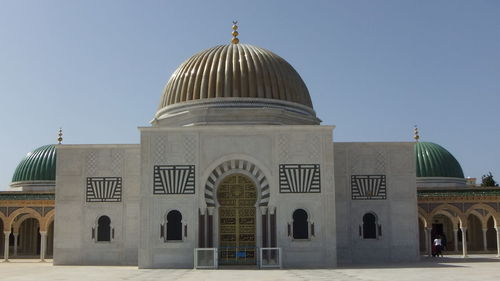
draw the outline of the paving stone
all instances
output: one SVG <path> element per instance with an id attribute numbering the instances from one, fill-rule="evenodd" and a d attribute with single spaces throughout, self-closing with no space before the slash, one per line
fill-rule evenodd
<path id="1" fill-rule="evenodd" d="M 187 270 L 183 269 L 141 269 L 129 266 L 53 266 L 51 262 L 40 262 L 36 260 L 12 260 L 8 262 L 0 262 L 0 272 L 1 280 L 24 281 L 32 280 L 43 281 L 69 280 L 96 281 L 129 280 L 139 281 L 146 280 L 163 280 L 200 281 L 204 280 L 223 281 L 269 280 L 276 281 L 332 280 L 341 281 L 419 281 L 423 280 L 456 281 L 468 281 L 472 280 L 491 281 L 500 281 L 500 259 L 493 255 L 474 255 L 464 259 L 459 256 L 450 256 L 443 258 L 423 258 L 419 263 L 397 264 L 381 264 L 339 268 L 335 269 L 319 269 L 315 270 L 307 269 L 290 269 L 278 270 L 268 269 L 264 270 L 252 269 Z"/>

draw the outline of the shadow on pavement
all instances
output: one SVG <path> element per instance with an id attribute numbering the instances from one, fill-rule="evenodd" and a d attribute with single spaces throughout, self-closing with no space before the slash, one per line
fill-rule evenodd
<path id="1" fill-rule="evenodd" d="M 468 257 L 464 258 L 460 255 L 449 255 L 451 256 L 439 257 L 433 257 L 421 256 L 421 260 L 418 262 L 410 263 L 406 262 L 398 263 L 372 263 L 368 264 L 348 265 L 339 265 L 338 269 L 359 269 L 382 268 L 435 268 L 440 267 L 445 268 L 462 267 L 466 267 L 468 263 L 500 263 L 500 258 L 496 257 L 496 255 L 472 255 Z"/>

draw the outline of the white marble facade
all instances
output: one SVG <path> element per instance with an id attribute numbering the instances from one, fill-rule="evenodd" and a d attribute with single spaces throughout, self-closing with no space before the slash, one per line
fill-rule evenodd
<path id="1" fill-rule="evenodd" d="M 343 143 L 335 142 L 334 146 L 337 232 L 336 231 L 338 258 L 338 264 L 352 264 L 378 262 L 387 263 L 415 261 L 419 259 L 418 243 L 417 212 L 416 206 L 417 200 L 415 174 L 415 163 L 413 155 L 413 143 Z M 375 237 L 367 239 L 363 234 L 363 216 L 368 213 L 375 215 L 377 227 Z M 376 184 L 369 183 L 378 183 L 378 195 L 376 191 Z M 364 187 L 367 189 L 358 191 Z"/>
<path id="2" fill-rule="evenodd" d="M 182 267 L 193 268 L 193 249 L 199 246 L 198 213 L 212 213 L 214 217 L 213 238 L 213 247 L 218 247 L 218 206 L 216 198 L 217 185 L 224 177 L 234 173 L 244 174 L 255 180 L 258 192 L 256 207 L 256 247 L 262 247 L 262 215 L 268 212 L 276 214 L 276 233 L 277 245 L 283 249 L 283 263 L 290 267 L 331 267 L 336 265 L 335 218 L 328 214 L 335 209 L 334 185 L 332 180 L 333 160 L 333 153 L 331 149 L 332 127 L 328 126 L 209 126 L 207 127 L 173 128 L 141 128 L 141 159 L 142 163 L 141 214 L 140 220 L 142 229 L 139 247 L 139 268 Z M 190 194 L 153 194 L 153 165 L 195 165 L 195 192 Z M 321 191 L 312 193 L 279 193 L 279 164 L 319 164 L 321 168 Z M 183 223 L 188 231 L 184 235 L 182 242 L 165 242 L 158 236 L 158 228 L 166 213 L 173 208 L 182 212 Z M 310 217 L 310 222 L 315 224 L 315 236 L 305 241 L 295 241 L 287 234 L 287 224 L 291 222 L 292 212 L 298 208 L 306 209 Z M 214 190 L 207 190 L 207 183 L 211 186 Z M 215 184 L 208 183 L 210 176 Z"/>
<path id="3" fill-rule="evenodd" d="M 412 143 L 332 143 L 333 126 L 304 125 L 271 126 L 267 125 L 243 126 L 141 127 L 141 145 L 58 145 L 54 264 L 98 264 L 137 265 L 141 268 L 192 268 L 194 247 L 218 247 L 218 204 L 216 196 L 218 185 L 223 178 L 234 173 L 246 175 L 254 181 L 258 190 L 256 207 L 256 247 L 273 246 L 281 247 L 283 252 L 283 266 L 290 268 L 317 268 L 334 267 L 338 264 L 353 264 L 369 262 L 389 262 L 418 260 L 418 252 L 415 171 Z M 280 183 L 280 166 L 285 165 L 319 165 L 319 186 L 287 193 Z M 183 170 L 189 184 L 170 186 L 177 189 L 171 193 L 156 190 L 154 166 L 175 167 Z M 182 239 L 178 241 L 166 241 L 163 231 L 166 213 L 177 209 L 182 215 Z M 307 210 L 309 229 L 309 239 L 293 239 L 290 233 L 293 212 L 297 209 Z M 116 194 L 89 194 L 90 182 L 105 179 L 112 181 L 121 178 L 121 196 L 118 202 Z M 97 220 L 104 215 L 110 217 L 112 236 L 110 241 L 98 242 L 96 235 Z M 363 238 L 363 216 L 366 212 L 374 214 L 377 219 L 376 238 Z M 209 214 L 212 219 L 212 232 L 208 232 L 206 226 L 200 230 L 200 220 L 206 220 Z M 361 191 L 367 175 L 371 177 L 368 181 L 376 183 L 369 192 Z M 262 230 L 264 217 L 267 224 L 267 232 Z M 270 216 L 275 217 L 275 226 L 271 226 Z"/>
<path id="4" fill-rule="evenodd" d="M 139 212 L 140 170 L 140 145 L 59 145 L 57 159 L 58 163 L 56 171 L 56 206 L 54 249 L 54 265 L 68 264 L 111 265 L 137 265 L 137 247 L 139 236 Z M 103 216 L 107 216 L 111 219 L 110 230 L 110 241 L 97 241 L 96 234 L 98 219 Z M 113 184 L 109 184 L 108 194 L 89 194 L 89 179 L 99 181 L 104 178 L 110 179 Z M 119 179 L 120 185 L 116 184 Z"/>

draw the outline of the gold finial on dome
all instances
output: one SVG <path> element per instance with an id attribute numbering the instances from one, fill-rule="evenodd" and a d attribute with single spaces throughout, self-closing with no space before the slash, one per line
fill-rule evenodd
<path id="1" fill-rule="evenodd" d="M 415 125 L 414 128 L 414 135 L 413 139 L 414 138 L 416 142 L 418 142 L 420 138 L 419 133 L 419 131 L 417 125 Z"/>
<path id="2" fill-rule="evenodd" d="M 62 135 L 63 137 L 62 128 L 60 128 L 59 131 L 58 135 L 58 139 L 56 140 L 58 140 L 58 144 L 61 144 L 63 140 Z"/>
<path id="3" fill-rule="evenodd" d="M 239 34 L 237 30 L 238 28 L 237 23 L 238 25 L 238 21 L 233 21 L 233 23 L 232 30 L 233 28 L 232 35 L 233 37 L 231 41 L 232 44 L 237 44 L 239 43 L 239 39 L 237 37 Z"/>

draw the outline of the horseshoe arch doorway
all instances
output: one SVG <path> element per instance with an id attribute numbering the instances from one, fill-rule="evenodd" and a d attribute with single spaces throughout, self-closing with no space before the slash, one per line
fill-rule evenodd
<path id="1" fill-rule="evenodd" d="M 217 198 L 219 205 L 219 264 L 256 264 L 256 213 L 257 189 L 255 184 L 248 176 L 241 174 L 232 174 L 225 177 L 218 186 L 217 191 Z"/>

